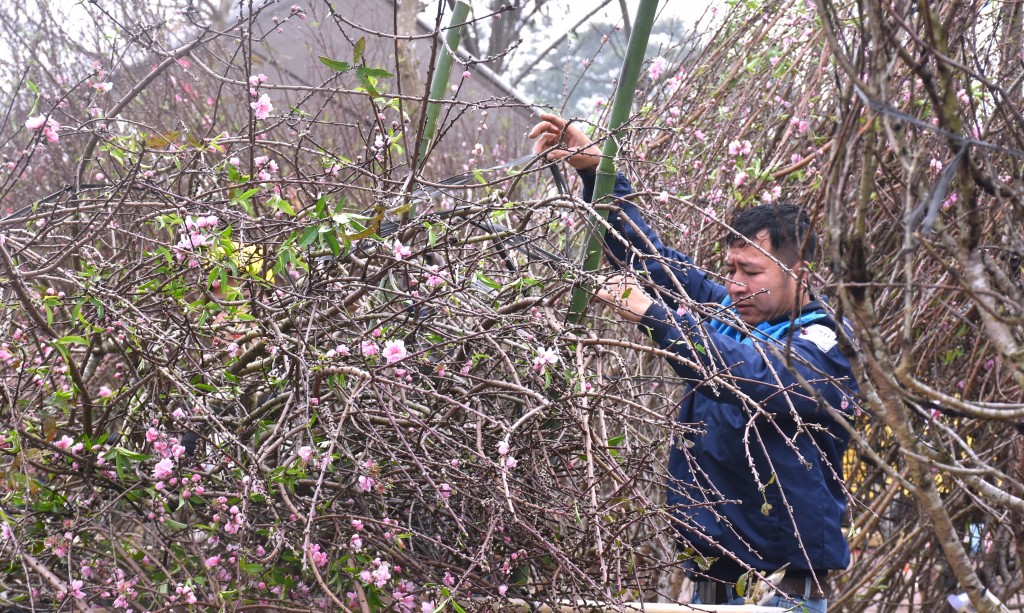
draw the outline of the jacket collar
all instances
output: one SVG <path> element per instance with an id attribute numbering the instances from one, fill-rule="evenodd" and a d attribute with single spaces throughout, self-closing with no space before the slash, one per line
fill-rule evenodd
<path id="1" fill-rule="evenodd" d="M 710 320 L 708 326 L 718 333 L 743 343 L 752 344 L 754 340 L 780 340 L 786 337 L 791 329 L 802 327 L 816 321 L 830 318 L 829 314 L 819 300 L 815 300 L 802 307 L 796 317 L 788 316 L 771 321 L 765 321 L 750 329 L 749 333 L 744 330 L 745 326 L 738 323 L 738 316 L 731 306 L 731 299 L 728 297 L 721 303 L 724 308 L 719 319 Z"/>

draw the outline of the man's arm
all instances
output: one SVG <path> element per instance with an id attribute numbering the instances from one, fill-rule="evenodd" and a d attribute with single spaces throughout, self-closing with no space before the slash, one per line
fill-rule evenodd
<path id="1" fill-rule="evenodd" d="M 706 373 L 722 373 L 738 391 L 768 411 L 787 414 L 791 412 L 790 403 L 803 418 L 820 419 L 827 414 L 800 383 L 800 377 L 834 409 L 851 412 L 854 404 L 847 399 L 856 394 L 856 385 L 848 359 L 841 353 L 829 327 L 820 323 L 794 331 L 792 337 L 774 349 L 788 348 L 789 357 L 780 356 L 763 342 L 755 340 L 753 346 L 720 334 L 697 321 L 691 314 L 675 314 L 646 294 L 631 278 L 620 276 L 608 279 L 598 291 L 598 298 L 611 304 L 620 316 L 639 325 L 662 348 L 692 363 L 698 363 Z M 702 381 L 707 377 L 701 370 L 680 360 L 668 359 L 669 363 L 679 376 L 692 381 Z M 717 400 L 739 405 L 742 401 L 739 396 L 723 389 Z M 713 393 L 710 387 L 698 385 L 696 391 L 705 395 Z"/>
<path id="2" fill-rule="evenodd" d="M 701 271 L 696 268 L 689 257 L 664 245 L 658 236 L 643 218 L 640 212 L 626 197 L 633 193 L 629 181 L 619 172 L 612 194 L 621 210 L 612 212 L 608 219 L 611 229 L 606 234 L 605 243 L 613 266 L 628 265 L 648 278 L 665 301 L 673 310 L 678 306 L 673 296 L 678 296 L 680 288 L 692 299 L 699 302 L 721 302 L 727 293 L 724 287 L 712 281 Z M 599 150 L 579 127 L 555 115 L 541 114 L 541 121 L 529 132 L 529 137 L 535 139 L 534 152 L 552 159 L 564 159 L 577 170 L 583 182 L 583 197 L 588 203 L 592 199 L 597 169 L 601 154 Z"/>
<path id="3" fill-rule="evenodd" d="M 792 336 L 769 348 L 770 341 L 753 340 L 753 344 L 743 343 L 711 330 L 686 313 L 680 315 L 670 312 L 662 305 L 652 302 L 639 321 L 641 329 L 646 330 L 661 347 L 681 357 L 702 364 L 707 373 L 722 373 L 739 392 L 771 413 L 790 414 L 794 409 L 802 418 L 819 420 L 829 415 L 800 381 L 808 382 L 812 390 L 835 409 L 852 414 L 853 403 L 850 399 L 858 393 L 851 365 L 834 340 L 833 322 L 817 323 L 791 331 Z M 676 373 L 685 378 L 703 380 L 706 376 L 681 361 L 668 360 Z M 741 404 L 740 397 L 722 389 L 718 401 Z M 697 386 L 695 392 L 707 395 L 713 393 L 708 386 Z M 780 350 L 789 354 L 780 356 Z"/>
<path id="4" fill-rule="evenodd" d="M 605 235 L 605 244 L 611 264 L 618 269 L 623 264 L 629 265 L 656 286 L 660 297 L 673 309 L 679 307 L 674 297 L 679 295 L 680 288 L 693 300 L 700 302 L 721 302 L 727 294 L 725 287 L 708 279 L 707 275 L 695 265 L 689 256 L 666 246 L 646 221 L 637 207 L 626 197 L 633 193 L 631 185 L 624 175 L 618 173 L 613 193 L 618 210 L 611 212 L 608 218 L 610 229 Z M 585 200 L 591 202 L 597 173 L 580 169 L 579 174 L 583 182 Z"/>

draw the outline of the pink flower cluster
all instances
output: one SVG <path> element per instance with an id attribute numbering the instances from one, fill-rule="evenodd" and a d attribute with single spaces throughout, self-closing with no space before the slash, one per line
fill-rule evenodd
<path id="1" fill-rule="evenodd" d="M 360 349 L 363 355 L 367 357 L 370 357 L 378 354 L 379 350 L 377 344 L 372 341 L 367 340 L 360 343 Z"/>
<path id="2" fill-rule="evenodd" d="M 184 221 L 186 229 L 191 230 L 199 230 L 207 228 L 215 228 L 219 222 L 219 218 L 213 214 L 208 216 L 198 216 L 200 217 L 187 216 Z"/>
<path id="3" fill-rule="evenodd" d="M 414 610 L 415 600 L 414 593 L 417 587 L 410 581 L 403 580 L 398 582 L 396 588 L 392 593 L 393 600 L 398 609 L 404 613 L 410 613 Z"/>
<path id="4" fill-rule="evenodd" d="M 68 450 L 72 453 L 79 453 L 84 450 L 84 444 L 80 442 L 76 444 L 72 438 L 64 434 L 61 439 L 54 442 L 54 446 L 63 450 Z"/>
<path id="5" fill-rule="evenodd" d="M 391 568 L 389 563 L 376 558 L 373 563 L 374 568 L 372 570 L 368 569 L 361 570 L 360 577 L 364 583 L 371 583 L 377 587 L 383 587 L 391 578 Z"/>
<path id="6" fill-rule="evenodd" d="M 278 171 L 278 164 L 267 156 L 256 156 L 253 161 L 258 171 L 258 179 L 261 181 L 269 181 L 272 175 Z"/>
<path id="7" fill-rule="evenodd" d="M 780 185 L 774 185 L 770 191 L 764 191 L 761 198 L 764 203 L 771 203 L 776 201 L 780 198 L 782 189 Z"/>
<path id="8" fill-rule="evenodd" d="M 534 358 L 532 366 L 534 370 L 541 374 L 545 374 L 548 365 L 554 365 L 558 363 L 560 359 L 556 350 L 552 348 L 539 347 L 537 356 Z"/>
<path id="9" fill-rule="evenodd" d="M 214 243 L 214 237 L 209 230 L 217 227 L 219 220 L 215 215 L 197 217 L 187 216 L 184 222 L 184 230 L 181 234 L 178 242 L 172 247 L 179 262 L 189 258 L 189 266 L 194 267 L 198 265 L 198 261 L 193 256 L 195 250 L 209 246 Z"/>
<path id="10" fill-rule="evenodd" d="M 25 127 L 30 130 L 36 131 L 42 129 L 44 135 L 48 142 L 55 143 L 59 141 L 59 130 L 61 126 L 53 117 L 47 117 L 44 115 L 38 115 L 33 117 L 29 117 L 25 123 Z"/>
<path id="11" fill-rule="evenodd" d="M 360 475 L 357 480 L 358 485 L 361 491 L 366 492 L 371 492 L 376 484 L 374 477 L 379 474 L 379 466 L 372 460 L 367 460 L 362 464 L 368 474 Z"/>
<path id="12" fill-rule="evenodd" d="M 348 346 L 342 345 L 338 345 L 336 348 L 328 350 L 324 355 L 329 359 L 333 359 L 336 357 L 346 357 L 351 355 L 351 351 Z"/>
<path id="13" fill-rule="evenodd" d="M 382 355 L 384 356 L 388 364 L 392 364 L 400 361 L 404 359 L 408 356 L 408 352 L 402 339 L 386 341 Z"/>
<path id="14" fill-rule="evenodd" d="M 665 57 L 659 56 L 653 60 L 648 70 L 649 77 L 653 80 L 658 80 L 665 70 L 667 66 L 667 61 Z"/>
<path id="15" fill-rule="evenodd" d="M 395 240 L 392 247 L 395 258 L 399 260 L 402 260 L 410 257 L 412 253 L 410 247 L 403 245 L 399 240 Z"/>
<path id="16" fill-rule="evenodd" d="M 152 444 L 153 448 L 162 458 L 153 468 L 153 478 L 157 480 L 156 489 L 162 489 L 164 485 L 163 480 L 170 478 L 171 485 L 176 485 L 177 481 L 173 476 L 178 460 L 185 452 L 185 447 L 181 445 L 177 438 L 167 436 L 155 427 L 150 427 L 146 432 L 145 437 L 147 441 Z M 181 485 L 185 485 L 186 478 Z M 198 474 L 193 478 L 198 479 Z"/>
<path id="17" fill-rule="evenodd" d="M 433 288 L 439 287 L 440 285 L 444 284 L 444 280 L 441 276 L 437 274 L 439 269 L 438 265 L 431 265 L 427 267 L 427 273 L 424 282 L 428 287 Z"/>
<path id="18" fill-rule="evenodd" d="M 250 96 L 255 99 L 250 105 L 257 120 L 261 120 L 266 119 L 273 110 L 273 106 L 267 93 L 259 95 L 257 88 L 267 81 L 267 76 L 261 73 L 254 75 L 250 75 L 248 79 L 249 91 Z"/>
<path id="19" fill-rule="evenodd" d="M 197 602 L 197 598 L 191 586 L 177 586 L 175 591 L 177 596 L 182 598 L 187 604 L 193 604 Z M 175 595 L 170 597 L 172 601 L 176 599 Z"/>
<path id="20" fill-rule="evenodd" d="M 734 140 L 729 143 L 728 147 L 729 155 L 733 156 L 750 154 L 752 150 L 752 143 L 748 140 L 738 141 L 740 140 Z"/>
<path id="21" fill-rule="evenodd" d="M 162 480 L 166 479 L 172 475 L 175 467 L 174 461 L 170 458 L 165 458 L 161 460 L 154 466 L 153 473 L 154 478 L 158 480 Z"/>
<path id="22" fill-rule="evenodd" d="M 258 99 L 250 104 L 253 110 L 254 115 L 256 119 L 261 120 L 266 119 L 273 110 L 273 106 L 271 102 L 268 94 L 262 94 Z"/>
<path id="23" fill-rule="evenodd" d="M 313 563 L 319 568 L 321 568 L 327 564 L 329 560 L 327 553 L 322 551 L 319 544 L 310 544 L 308 552 Z"/>
<path id="24" fill-rule="evenodd" d="M 499 464 L 506 469 L 512 469 L 516 467 L 518 462 L 513 456 L 509 455 L 510 447 L 508 441 L 502 441 L 498 443 Z"/>

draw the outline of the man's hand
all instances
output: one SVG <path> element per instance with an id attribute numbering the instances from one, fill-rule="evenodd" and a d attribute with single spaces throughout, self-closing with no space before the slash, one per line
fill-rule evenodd
<path id="1" fill-rule="evenodd" d="M 622 318 L 632 322 L 639 322 L 653 302 L 636 281 L 629 276 L 617 275 L 605 279 L 598 288 L 597 297 L 601 300 L 612 305 L 618 315 Z"/>
<path id="2" fill-rule="evenodd" d="M 566 159 L 569 164 L 578 170 L 596 170 L 600 160 L 601 152 L 576 124 L 567 124 L 566 120 L 556 115 L 542 113 L 540 117 L 542 121 L 534 126 L 528 136 L 532 139 L 536 139 L 534 146 L 534 153 L 540 155 L 546 153 L 547 159 L 554 160 Z M 549 151 L 553 147 L 558 147 Z"/>

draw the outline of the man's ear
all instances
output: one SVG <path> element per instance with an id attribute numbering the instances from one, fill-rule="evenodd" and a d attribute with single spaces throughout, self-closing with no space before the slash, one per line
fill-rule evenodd
<path id="1" fill-rule="evenodd" d="M 805 261 L 800 260 L 790 266 L 789 271 L 787 274 L 790 275 L 798 281 L 802 283 L 809 282 L 811 275 L 811 264 Z"/>
<path id="2" fill-rule="evenodd" d="M 801 260 L 794 272 L 801 287 L 804 288 L 813 298 L 813 292 L 812 283 L 814 271 L 814 267 L 813 263 Z"/>
<path id="3" fill-rule="evenodd" d="M 796 272 L 798 277 L 802 281 L 809 282 L 813 274 L 814 268 L 814 264 L 805 260 L 800 261 L 800 262 Z"/>

